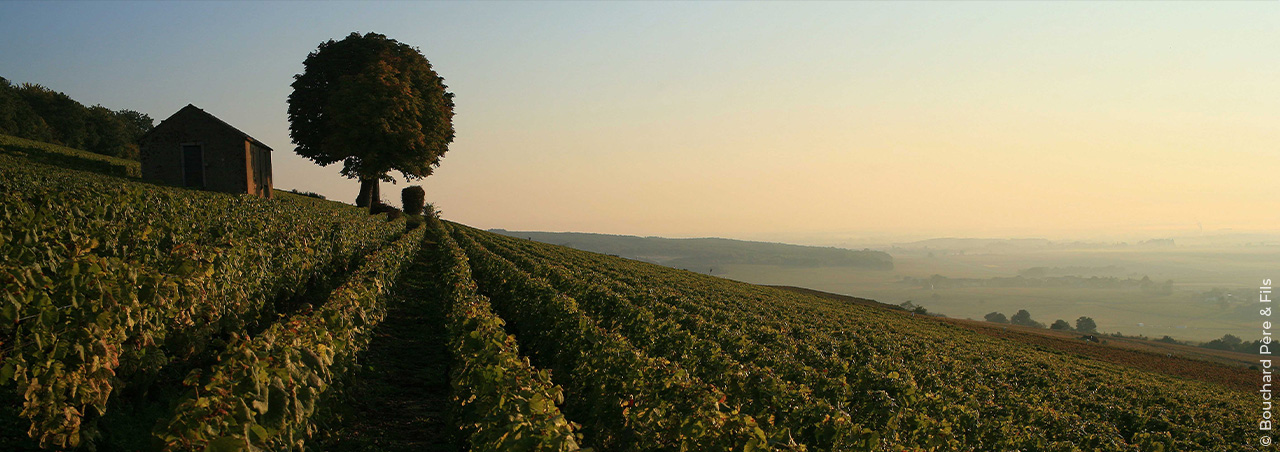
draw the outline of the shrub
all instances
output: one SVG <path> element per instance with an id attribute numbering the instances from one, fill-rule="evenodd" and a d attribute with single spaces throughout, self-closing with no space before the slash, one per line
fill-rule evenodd
<path id="1" fill-rule="evenodd" d="M 404 213 L 411 215 L 421 215 L 423 211 L 425 200 L 425 190 L 420 186 L 411 186 L 403 189 L 401 193 L 402 203 Z"/>
<path id="2" fill-rule="evenodd" d="M 402 217 L 402 214 L 401 210 L 391 205 L 379 202 L 373 205 L 370 212 L 373 215 L 387 213 L 389 221 L 398 219 Z"/>
<path id="3" fill-rule="evenodd" d="M 315 198 L 323 200 L 327 198 L 325 196 L 318 193 L 306 191 L 301 191 L 297 189 L 290 189 L 289 192 L 295 194 L 303 196 Z"/>

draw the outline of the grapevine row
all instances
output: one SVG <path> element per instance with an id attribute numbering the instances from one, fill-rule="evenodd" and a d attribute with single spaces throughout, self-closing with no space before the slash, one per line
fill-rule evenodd
<path id="1" fill-rule="evenodd" d="M 427 245 L 439 267 L 436 276 L 445 293 L 446 319 L 449 341 L 448 347 L 455 363 L 451 378 L 452 398 L 459 409 L 458 421 L 466 436 L 471 451 L 494 451 L 517 450 L 566 452 L 579 450 L 574 424 L 564 417 L 556 405 L 564 402 L 562 389 L 552 383 L 549 372 L 537 370 L 520 354 L 514 339 L 503 330 L 504 322 L 492 310 L 487 298 L 477 294 L 466 256 L 439 221 L 429 221 L 429 238 L 435 245 Z"/>
<path id="2" fill-rule="evenodd" d="M 627 293 L 636 305 L 646 306 L 663 319 L 670 319 L 696 335 L 696 341 L 718 345 L 736 360 L 758 366 L 762 371 L 782 378 L 782 384 L 798 384 L 817 399 L 814 403 L 838 407 L 845 415 L 834 419 L 851 419 L 850 424 L 835 423 L 834 427 L 797 419 L 793 422 L 802 439 L 824 450 L 864 450 L 879 442 L 883 432 L 887 432 L 891 440 L 900 424 L 921 423 L 928 420 L 908 418 L 919 414 L 904 411 L 901 406 L 902 399 L 913 396 L 913 388 L 890 371 L 883 371 L 850 363 L 818 349 L 812 343 L 794 340 L 787 335 L 784 328 L 772 327 L 762 319 L 748 323 L 725 312 L 718 312 L 686 298 L 670 295 L 659 297 L 665 290 L 661 288 L 637 289 L 579 265 L 574 267 L 581 276 L 578 280 L 607 284 L 619 293 Z M 512 240 L 498 235 L 484 234 L 489 239 L 518 247 L 536 255 L 538 246 L 533 242 Z M 788 409 L 793 405 L 771 392 L 760 396 L 767 403 L 776 403 Z M 544 262 L 573 261 L 571 256 L 540 256 Z M 576 284 L 570 278 L 565 287 Z"/>
<path id="3" fill-rule="evenodd" d="M 670 358 L 702 379 L 724 389 L 730 401 L 758 419 L 775 419 L 775 424 L 785 429 L 779 436 L 793 436 L 802 443 L 820 450 L 868 450 L 878 444 L 876 432 L 853 422 L 849 414 L 822 398 L 814 397 L 811 388 L 782 378 L 771 365 L 787 366 L 787 362 L 764 359 L 741 361 L 742 356 L 723 346 L 737 348 L 741 341 L 720 341 L 697 335 L 683 324 L 684 313 L 643 298 L 622 296 L 614 289 L 625 289 L 612 281 L 587 272 L 576 272 L 550 261 L 526 254 L 517 244 L 503 241 L 492 235 L 485 234 L 480 237 L 485 245 L 532 274 L 546 279 L 557 289 L 574 297 L 592 315 L 611 325 L 635 344 L 640 344 L 646 353 Z M 847 387 L 845 382 L 826 383 Z"/>
<path id="4" fill-rule="evenodd" d="M 82 419 L 103 414 L 117 378 L 145 381 L 169 362 L 182 362 L 206 352 L 211 337 L 246 332 L 274 319 L 274 301 L 286 299 L 342 270 L 353 260 L 404 230 L 403 222 L 391 223 L 295 196 L 272 200 L 160 187 L 82 172 L 55 168 L 0 156 L 0 358 L 0 384 L 15 384 L 24 401 L 22 415 L 31 421 L 30 435 L 49 447 L 73 447 L 81 441 Z"/>
<path id="5" fill-rule="evenodd" d="M 804 384 L 820 380 L 803 374 L 836 376 L 856 386 L 868 385 L 895 408 L 888 424 L 874 419 L 876 413 L 853 409 L 854 421 L 880 427 L 885 450 L 905 447 L 996 450 L 1152 450 L 1157 447 L 1182 450 L 1250 450 L 1246 400 L 1239 393 L 1199 382 L 1185 381 L 1091 361 L 971 333 L 934 322 L 916 321 L 887 310 L 851 305 L 600 255 L 480 233 L 486 240 L 518 247 L 535 259 L 560 263 L 591 280 L 610 285 L 616 292 L 647 301 L 652 310 L 671 317 L 697 336 L 720 341 L 724 350 L 747 350 L 740 358 L 764 364 L 772 356 L 797 361 L 791 369 L 769 365 L 789 380 Z M 815 394 L 839 405 L 850 395 L 814 385 Z M 743 332 L 737 347 L 733 335 L 715 333 L 718 329 Z M 885 381 L 894 385 L 876 389 Z"/>
<path id="6" fill-rule="evenodd" d="M 651 357 L 636 349 L 623 337 L 602 327 L 578 307 L 575 300 L 556 291 L 544 281 L 530 276 L 502 258 L 490 252 L 464 234 L 455 234 L 468 256 L 481 291 L 487 293 L 501 316 L 509 321 L 523 347 L 564 379 L 559 382 L 569 390 L 564 410 L 572 417 L 583 421 L 586 439 L 601 450 L 767 450 L 770 440 L 752 417 L 730 409 L 722 404 L 725 397 L 721 391 L 694 378 L 677 365 L 665 359 Z"/>
<path id="7" fill-rule="evenodd" d="M 258 447 L 276 450 L 301 449 L 304 441 L 312 432 L 311 414 L 316 411 L 316 404 L 338 377 L 347 373 L 357 354 L 367 346 L 372 331 L 387 314 L 383 295 L 396 279 L 401 270 L 417 253 L 422 242 L 424 229 L 417 228 L 386 247 L 372 254 L 319 308 L 276 323 L 258 336 L 235 341 L 212 369 L 194 371 L 185 381 L 194 388 L 179 402 L 172 416 L 158 434 L 168 450 L 253 450 Z"/>

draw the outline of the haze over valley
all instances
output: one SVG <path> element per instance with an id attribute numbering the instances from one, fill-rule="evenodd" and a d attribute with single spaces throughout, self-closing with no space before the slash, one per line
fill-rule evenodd
<path id="1" fill-rule="evenodd" d="M 1242 338 L 1256 336 L 1258 286 L 1280 262 L 1280 236 L 1263 234 L 1224 234 L 1141 240 L 1136 242 L 1055 241 L 1044 239 L 970 239 L 950 238 L 872 245 L 864 250 L 776 244 L 722 239 L 674 239 L 596 234 L 494 230 L 506 235 L 640 260 L 756 284 L 795 286 L 871 299 L 896 306 L 907 302 L 945 316 L 980 320 L 993 311 L 1010 316 L 1023 308 L 1045 326 L 1059 319 L 1073 322 L 1084 315 L 1095 320 L 1099 331 L 1157 339 L 1167 336 L 1180 341 L 1205 342 L 1230 334 Z"/>

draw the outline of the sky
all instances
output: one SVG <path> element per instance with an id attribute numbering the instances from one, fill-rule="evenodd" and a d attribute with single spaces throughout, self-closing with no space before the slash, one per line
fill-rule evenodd
<path id="1" fill-rule="evenodd" d="M 39 83 L 84 103 L 144 112 L 159 121 L 191 102 L 272 147 L 275 188 L 312 191 L 350 203 L 359 184 L 295 155 L 288 135 L 287 96 L 306 56 L 324 41 L 371 30 L 419 48 L 456 96 L 455 141 L 434 175 L 419 182 L 446 218 L 476 227 L 683 237 L 710 236 L 816 244 L 936 237 L 1040 237 L 1066 239 L 1167 236 L 1280 230 L 1280 2 L 1251 2 L 776 2 L 477 2 L 5 2 L 0 19 L 0 75 L 16 83 Z M 397 201 L 403 183 L 383 185 L 384 198 Z"/>

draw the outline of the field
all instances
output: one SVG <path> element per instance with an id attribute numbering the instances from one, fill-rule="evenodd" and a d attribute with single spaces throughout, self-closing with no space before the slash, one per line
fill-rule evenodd
<path id="1" fill-rule="evenodd" d="M 738 413 L 751 415 L 768 438 L 789 438 L 816 450 L 905 447 L 930 449 L 1025 450 L 1155 450 L 1158 444 L 1178 450 L 1248 450 L 1247 438 L 1247 393 L 1218 384 L 1169 377 L 952 326 L 929 318 L 915 319 L 897 311 L 748 285 L 684 271 L 508 238 L 457 226 L 481 286 L 499 284 L 490 295 L 518 338 L 528 336 L 524 305 L 573 301 L 607 331 L 617 331 L 639 351 L 680 365 Z M 1204 430 L 1189 437 L 1187 426 L 1166 425 L 1182 412 L 1192 407 L 1221 407 L 1219 431 Z M 564 353 L 574 353 L 560 338 L 530 338 L 531 345 L 550 339 L 554 346 L 531 351 L 533 362 L 575 375 L 591 370 L 576 367 L 560 368 Z M 618 436 L 605 426 L 584 431 L 606 450 L 618 445 L 605 439 Z M 594 408 L 573 405 L 574 383 L 568 383 L 565 413 L 571 419 Z M 1220 434 L 1222 444 L 1194 443 L 1191 437 Z M 518 295 L 536 289 L 543 294 L 537 303 Z M 600 389 L 591 381 L 579 383 L 594 394 Z M 670 410 L 660 401 L 653 401 L 656 410 Z M 655 432 L 654 443 L 661 444 L 661 432 Z M 1174 400 L 1186 396 L 1207 398 Z"/>
<path id="2" fill-rule="evenodd" d="M 255 400 L 246 394 L 290 402 L 257 407 L 277 421 L 251 431 L 286 438 L 307 430 L 287 420 L 308 413 L 342 367 L 350 365 L 381 311 L 377 296 L 394 278 L 401 263 L 418 248 L 422 231 L 406 232 L 406 222 L 371 216 L 339 204 L 281 193 L 273 200 L 161 187 L 112 176 L 121 165 L 90 156 L 82 162 L 78 151 L 6 140 L 0 160 L 0 231 L 5 259 L 0 271 L 4 303 L 0 310 L 0 378 L 4 383 L 4 413 L 0 413 L 0 442 L 9 450 L 30 447 L 20 437 L 53 449 L 96 443 L 132 451 L 163 443 L 174 449 L 219 439 L 221 414 Z M 48 155 L 64 156 L 74 166 L 95 173 L 44 165 Z M 46 152 L 36 159 L 20 157 L 35 151 Z"/>
<path id="3" fill-rule="evenodd" d="M 909 300 L 934 312 L 957 318 L 981 319 L 989 312 L 1000 312 L 1010 316 L 1022 309 L 1028 310 L 1035 320 L 1048 324 L 1060 318 L 1072 323 L 1082 315 L 1095 319 L 1099 331 L 1160 338 L 1166 335 L 1182 341 L 1209 341 L 1229 333 L 1245 339 L 1257 337 L 1259 321 L 1255 307 L 1257 286 L 1280 259 L 1280 247 L 1270 246 L 1193 247 L 1162 250 L 1140 249 L 1064 250 L 936 255 L 932 256 L 922 252 L 894 252 L 893 271 L 872 271 L 842 267 L 800 268 L 758 265 L 725 265 L 715 271 L 717 276 L 759 284 L 799 286 L 871 299 L 895 305 Z M 1072 287 L 951 287 L 932 289 L 902 282 L 903 277 L 926 279 L 936 274 L 951 278 L 989 279 L 1013 277 L 1032 267 L 1069 267 L 1086 268 L 1117 268 L 1118 272 L 1078 275 L 1140 279 L 1145 276 L 1156 282 L 1173 281 L 1172 293 L 1167 295 L 1131 289 Z M 1233 293 L 1229 300 L 1207 294 L 1216 287 Z"/>
<path id="4" fill-rule="evenodd" d="M 1127 337 L 1104 336 L 1097 342 L 1083 341 L 1081 333 L 1077 332 L 1007 324 L 998 324 L 982 321 L 931 316 L 916 316 L 902 309 L 901 315 L 907 315 L 919 320 L 941 322 L 981 334 L 1066 353 L 1164 374 L 1209 382 L 1248 391 L 1254 390 L 1259 380 L 1257 355 Z M 849 303 L 893 308 L 875 301 L 788 286 L 774 286 L 781 289 Z"/>
<path id="5" fill-rule="evenodd" d="M 7 151 L 0 158 L 3 305 L 0 330 L 0 450 L 356 450 L 503 451 L 851 450 L 1256 451 L 1256 397 L 1231 369 L 1196 360 L 1186 369 L 1076 342 L 1051 343 L 865 303 L 744 283 L 676 269 L 499 235 L 436 219 L 392 220 L 335 203 L 279 193 L 274 200 L 161 187 L 111 175 L 50 166 Z"/>

